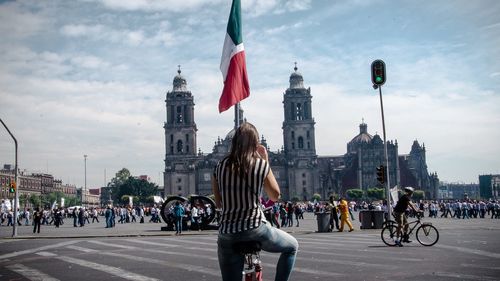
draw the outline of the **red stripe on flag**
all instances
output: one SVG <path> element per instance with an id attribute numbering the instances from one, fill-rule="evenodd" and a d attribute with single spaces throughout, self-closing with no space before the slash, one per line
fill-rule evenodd
<path id="1" fill-rule="evenodd" d="M 220 113 L 228 109 L 240 101 L 248 97 L 250 93 L 249 86 L 248 78 L 246 69 L 245 52 L 243 51 L 234 55 L 231 59 L 222 94 L 219 101 L 219 111 Z"/>

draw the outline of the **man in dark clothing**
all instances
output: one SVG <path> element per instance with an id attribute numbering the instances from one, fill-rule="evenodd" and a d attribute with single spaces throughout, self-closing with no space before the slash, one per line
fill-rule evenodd
<path id="1" fill-rule="evenodd" d="M 397 229 L 397 237 L 396 244 L 401 247 L 402 246 L 401 242 L 405 242 L 407 243 L 411 242 L 409 239 L 409 235 L 407 234 L 408 230 L 408 226 L 407 219 L 405 213 L 409 206 L 416 214 L 420 212 L 411 202 L 411 197 L 414 191 L 413 187 L 405 187 L 404 189 L 405 193 L 398 201 L 394 209 L 394 213 L 395 219 L 398 224 Z M 404 230 L 403 235 L 401 232 L 402 227 Z M 401 240 L 399 239 L 401 236 Z"/>
<path id="2" fill-rule="evenodd" d="M 85 222 L 84 221 L 84 209 L 82 208 L 80 208 L 78 214 L 78 220 L 80 227 L 83 227 Z"/>
<path id="3" fill-rule="evenodd" d="M 78 217 L 77 207 L 74 207 L 72 212 L 74 227 L 75 227 L 79 226 L 77 225 Z"/>
<path id="4" fill-rule="evenodd" d="M 36 233 L 40 233 L 41 221 L 43 216 L 43 212 L 38 209 L 40 208 L 36 208 L 34 213 L 33 216 L 33 223 L 34 227 L 33 229 L 33 233 L 38 232 Z"/>

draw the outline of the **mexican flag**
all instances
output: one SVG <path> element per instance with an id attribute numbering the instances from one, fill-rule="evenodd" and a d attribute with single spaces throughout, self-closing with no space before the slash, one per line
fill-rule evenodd
<path id="1" fill-rule="evenodd" d="M 225 38 L 222 54 L 220 67 L 224 80 L 224 87 L 219 102 L 219 111 L 220 113 L 228 109 L 240 101 L 248 97 L 250 93 L 246 67 L 244 47 L 242 39 L 241 18 L 241 5 L 240 0 L 233 0 L 227 27 L 227 32 Z"/>

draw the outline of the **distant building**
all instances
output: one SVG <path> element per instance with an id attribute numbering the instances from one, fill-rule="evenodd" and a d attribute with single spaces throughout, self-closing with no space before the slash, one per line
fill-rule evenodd
<path id="1" fill-rule="evenodd" d="M 63 184 L 61 180 L 55 179 L 52 175 L 48 174 L 38 173 L 30 174 L 24 171 L 18 171 L 18 183 L 17 185 L 19 196 L 31 197 L 34 196 L 39 196 L 53 192 L 61 192 L 68 197 L 73 197 L 77 196 L 77 190 L 75 186 L 66 184 Z M 0 181 L 1 187 L 0 198 L 12 200 L 14 198 L 14 194 L 9 192 L 10 183 L 15 180 L 15 170 L 13 166 L 6 163 L 2 169 L 0 169 Z M 29 208 L 36 207 L 27 202 L 25 205 Z M 24 207 L 26 206 L 19 206 Z"/>
<path id="2" fill-rule="evenodd" d="M 384 144 L 379 135 L 370 136 L 366 122 L 359 125 L 360 131 L 347 145 L 347 154 L 336 156 L 318 156 L 315 147 L 315 121 L 313 116 L 311 88 L 305 88 L 303 77 L 295 67 L 289 79 L 289 86 L 283 94 L 283 107 L 284 117 L 282 125 L 283 139 L 283 149 L 269 152 L 270 163 L 281 189 L 283 199 L 288 200 L 293 199 L 308 200 L 317 192 L 324 198 L 333 193 L 344 194 L 347 189 L 358 188 L 365 190 L 379 185 L 376 179 L 376 166 L 385 165 Z M 211 178 L 215 164 L 229 153 L 232 138 L 234 134 L 234 128 L 223 138 L 218 137 L 210 154 L 204 154 L 197 150 L 197 127 L 195 122 L 194 97 L 188 89 L 186 80 L 178 69 L 178 74 L 174 77 L 172 90 L 166 93 L 166 103 L 167 119 L 163 126 L 165 133 L 165 152 L 164 191 L 166 195 L 184 195 L 194 194 L 207 195 L 212 193 Z M 388 141 L 389 175 L 391 186 L 412 186 L 425 192 L 426 198 L 437 198 L 439 181 L 436 173 L 430 175 L 427 168 L 425 147 L 415 140 L 408 155 L 399 155 L 397 141 Z M 261 143 L 268 148 L 266 139 L 262 136 Z M 239 118 L 244 119 L 242 109 Z"/>
<path id="3" fill-rule="evenodd" d="M 498 199 L 500 194 L 500 176 L 499 174 L 495 175 L 480 175 L 479 177 L 479 181 L 480 197 L 483 199 Z"/>
<path id="4" fill-rule="evenodd" d="M 469 199 L 480 199 L 479 185 L 474 183 L 467 184 L 465 183 L 447 183 L 443 182 L 445 183 L 441 183 L 438 189 L 439 190 L 437 199 L 452 199 L 456 200 Z"/>

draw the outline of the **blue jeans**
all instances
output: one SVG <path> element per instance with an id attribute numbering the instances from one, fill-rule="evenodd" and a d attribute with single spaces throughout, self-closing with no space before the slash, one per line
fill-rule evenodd
<path id="1" fill-rule="evenodd" d="M 289 279 L 291 272 L 293 268 L 298 247 L 298 242 L 293 236 L 279 229 L 271 227 L 268 223 L 264 222 L 257 228 L 234 234 L 219 234 L 218 239 L 218 258 L 223 280 L 228 281 L 241 280 L 244 263 L 244 256 L 233 250 L 233 246 L 236 242 L 245 241 L 257 241 L 261 242 L 262 250 L 275 253 L 281 253 L 280 257 L 277 264 L 275 281 L 285 281 Z"/>
<path id="2" fill-rule="evenodd" d="M 175 223 L 176 233 L 182 233 L 182 217 L 175 217 Z"/>

